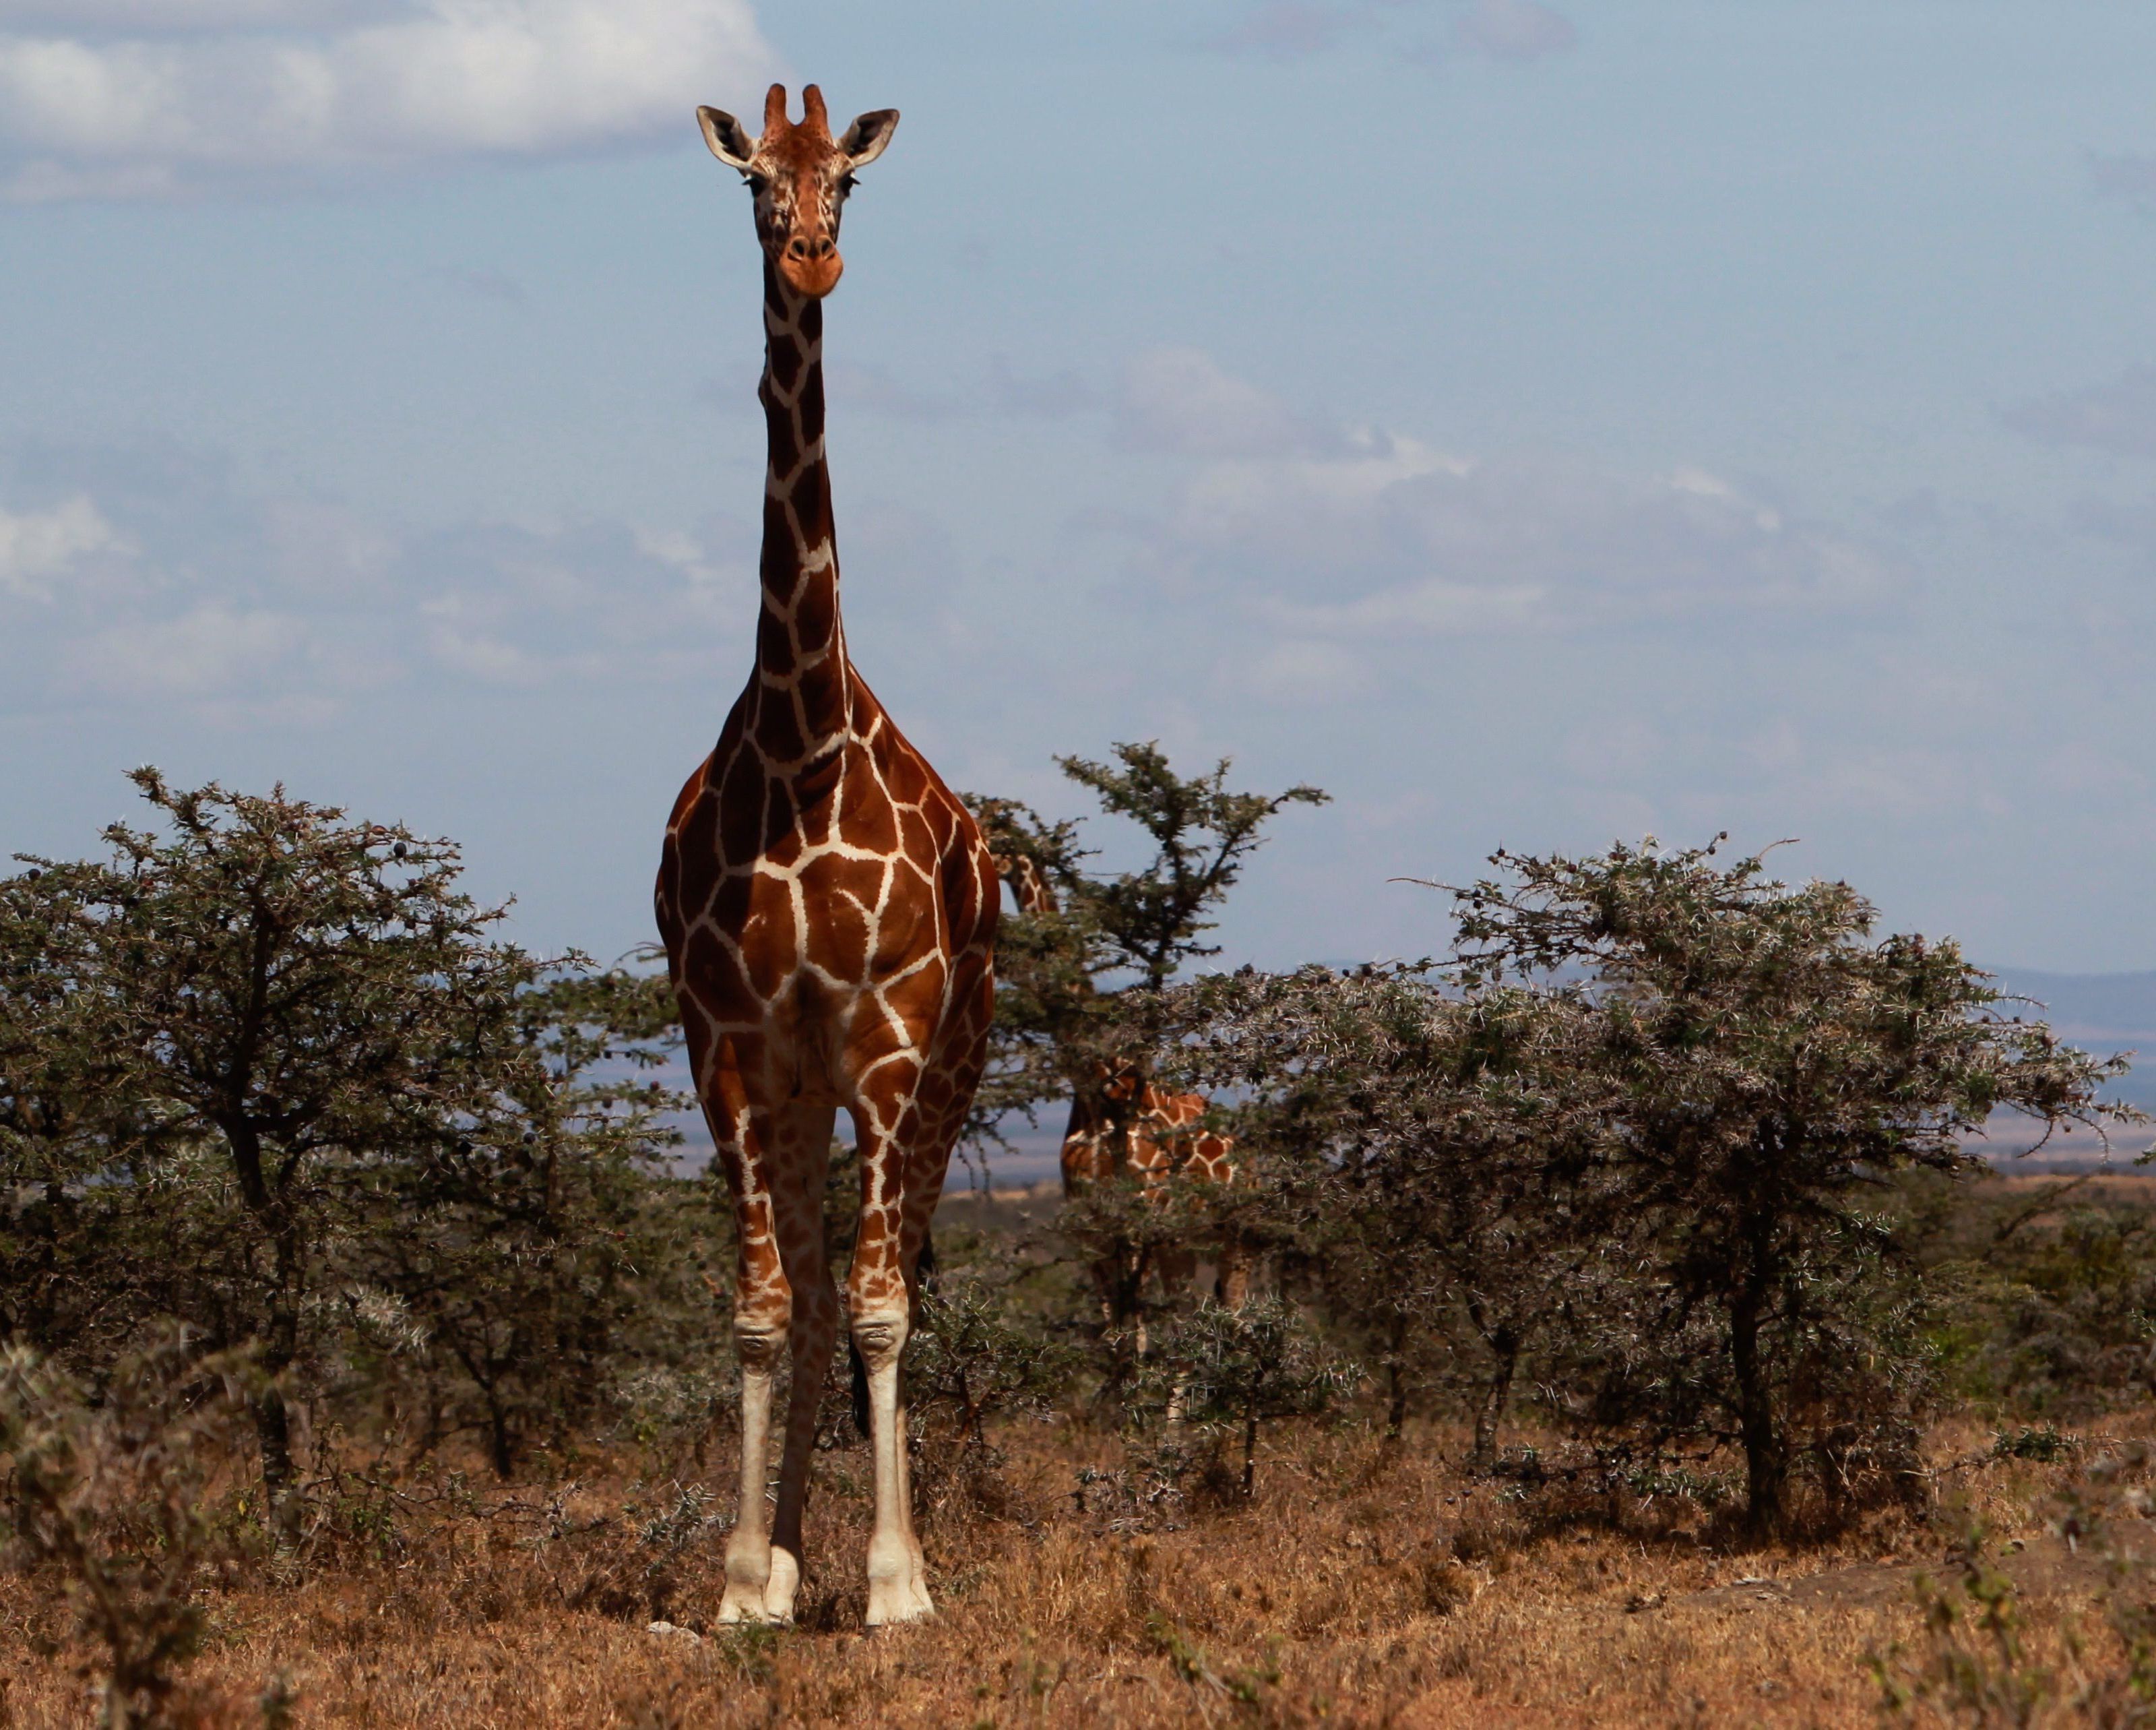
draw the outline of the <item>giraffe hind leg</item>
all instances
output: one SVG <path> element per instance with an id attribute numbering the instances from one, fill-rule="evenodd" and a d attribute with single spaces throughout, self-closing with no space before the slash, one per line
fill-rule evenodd
<path id="1" fill-rule="evenodd" d="M 901 1357 L 912 1325 L 917 1264 L 940 1187 L 940 1166 L 932 1177 L 929 1164 L 949 1148 L 933 1145 L 935 1135 L 922 1128 L 916 1101 L 910 1093 L 855 1111 L 862 1153 L 863 1205 L 848 1290 L 854 1341 L 866 1372 L 871 1454 L 875 1469 L 875 1522 L 869 1548 L 867 1623 L 871 1628 L 925 1619 L 933 1614 L 924 1560 L 912 1521 L 906 1409 L 901 1377 Z"/>
<path id="2" fill-rule="evenodd" d="M 778 1249 L 775 1200 L 767 1180 L 767 1135 L 748 1111 L 737 1075 L 721 1074 L 706 1109 L 733 1194 L 739 1251 L 733 1326 L 742 1378 L 740 1483 L 736 1521 L 725 1552 L 726 1584 L 716 1617 L 721 1624 L 770 1620 L 766 1599 L 773 1568 L 767 1487 L 771 1411 L 776 1367 L 789 1334 L 793 1300 Z"/>

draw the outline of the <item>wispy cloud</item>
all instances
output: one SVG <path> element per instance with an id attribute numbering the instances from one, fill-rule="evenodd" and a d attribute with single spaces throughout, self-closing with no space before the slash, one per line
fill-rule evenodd
<path id="1" fill-rule="evenodd" d="M 1250 8 L 1229 28 L 1210 39 L 1208 45 L 1224 54 L 1285 60 L 1303 59 L 1333 49 L 1357 36 L 1419 20 L 1425 14 L 1412 0 L 1335 0 L 1335 3 L 1312 3 L 1312 0 L 1268 0 Z M 1442 39 L 1410 44 L 1405 49 L 1407 58 L 1434 64 L 1465 55 L 1510 62 L 1528 62 L 1568 50 L 1578 43 L 1578 29 L 1567 16 L 1538 0 L 1451 0 L 1450 29 Z"/>
<path id="2" fill-rule="evenodd" d="M 89 558 L 131 550 L 126 540 L 86 496 L 76 495 L 46 509 L 12 512 L 0 508 L 0 593 L 29 600 L 51 600 L 54 588 Z"/>
<path id="3" fill-rule="evenodd" d="M 1167 347 L 1147 351 L 1126 368 L 1113 412 L 1117 441 L 1127 448 L 1215 457 L 1276 456 L 1310 447 L 1319 440 L 1316 429 L 1299 420 L 1273 395 L 1224 370 L 1208 353 L 1194 348 Z"/>
<path id="4" fill-rule="evenodd" d="M 747 0 L 384 0 L 363 4 L 325 0 L 69 0 L 68 7 L 0 0 L 0 187 L 18 200 L 159 196 L 211 185 L 287 184 L 325 174 L 469 157 L 541 157 L 610 148 L 680 132 L 696 100 L 752 86 L 774 62 Z"/>
<path id="5" fill-rule="evenodd" d="M 2091 185 L 2098 196 L 2124 198 L 2145 210 L 2156 210 L 2156 155 L 2130 153 L 2107 154 L 2091 152 L 2087 159 Z"/>
<path id="6" fill-rule="evenodd" d="M 14 703 L 172 701 L 257 713 L 303 696 L 321 713 L 383 685 L 443 677 L 490 684 L 647 682 L 706 671 L 711 643 L 739 636 L 754 617 L 753 528 L 727 517 L 651 531 L 603 520 L 542 527 L 475 523 L 416 534 L 323 500 L 249 496 L 209 463 L 157 460 L 138 452 L 90 451 L 0 459 L 0 682 Z"/>
<path id="7" fill-rule="evenodd" d="M 1213 41 L 1213 46 L 1224 53 L 1283 59 L 1299 59 L 1332 49 L 1349 34 L 1369 27 L 1376 21 L 1380 8 L 1373 4 L 1314 5 L 1298 0 L 1267 0 Z"/>
<path id="8" fill-rule="evenodd" d="M 1653 475 L 1533 456 L 1494 460 L 1447 454 L 1407 435 L 1298 419 L 1262 389 L 1228 372 L 1202 350 L 1159 350 L 1133 364 L 1116 419 L 1122 444 L 1190 459 L 1162 513 L 1121 524 L 1147 572 L 1200 590 L 1281 641 L 1368 646 L 1436 636 L 1565 631 L 1645 620 L 1753 615 L 1824 617 L 1872 611 L 1900 590 L 1901 574 L 1892 555 L 1854 534 L 1804 519 L 1758 491 L 1693 466 Z"/>
<path id="9" fill-rule="evenodd" d="M 1577 44 L 1578 31 L 1568 18 L 1537 0 L 1473 0 L 1472 5 L 1454 22 L 1453 43 L 1466 52 L 1505 61 L 1527 62 L 1568 50 Z"/>
<path id="10" fill-rule="evenodd" d="M 2129 456 L 2156 456 L 2156 366 L 2141 365 L 2131 368 L 2115 380 L 2035 398 L 1999 411 L 2008 426 L 2041 442 L 2096 449 Z"/>

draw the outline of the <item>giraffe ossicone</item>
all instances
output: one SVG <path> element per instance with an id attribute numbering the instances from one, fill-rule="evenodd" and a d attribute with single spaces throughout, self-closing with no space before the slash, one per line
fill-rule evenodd
<path id="1" fill-rule="evenodd" d="M 918 1296 L 917 1266 L 948 1162 L 986 1061 L 998 891 L 993 864 L 972 816 L 891 720 L 847 657 L 823 432 L 822 301 L 839 279 L 839 226 L 854 171 L 882 153 L 898 121 L 896 111 L 870 111 L 834 139 L 820 91 L 805 88 L 802 120 L 789 121 L 783 87 L 772 86 L 759 137 L 714 108 L 697 116 L 711 152 L 749 184 L 763 260 L 767 466 L 755 665 L 710 754 L 685 784 L 667 826 L 654 900 L 698 1091 L 733 1202 L 740 1248 L 733 1326 L 742 1371 L 741 1486 L 719 1621 L 790 1620 L 801 1575 L 803 1508 L 818 1403 L 836 1340 L 839 1302 L 824 1248 L 821 1204 L 835 1114 L 849 1112 L 862 1167 L 860 1221 L 846 1286 L 847 1321 L 868 1376 L 875 1512 L 867 1561 L 870 1626 L 932 1614 L 923 1555 L 912 1525 L 901 1359 Z M 782 1352 L 793 1367 L 775 1503 L 766 1506 L 775 1376 Z"/>

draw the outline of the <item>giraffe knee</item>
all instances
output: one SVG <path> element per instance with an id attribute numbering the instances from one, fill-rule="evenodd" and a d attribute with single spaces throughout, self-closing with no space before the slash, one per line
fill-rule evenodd
<path id="1" fill-rule="evenodd" d="M 909 1334 L 909 1318 L 904 1306 L 893 1310 L 880 1306 L 875 1309 L 858 1309 L 851 1318 L 852 1339 L 865 1368 L 870 1375 L 896 1361 Z"/>
<path id="2" fill-rule="evenodd" d="M 788 1335 L 788 1319 L 786 1316 L 743 1312 L 737 1315 L 733 1326 L 737 1349 L 742 1368 L 750 1373 L 773 1372 L 787 1344 Z"/>

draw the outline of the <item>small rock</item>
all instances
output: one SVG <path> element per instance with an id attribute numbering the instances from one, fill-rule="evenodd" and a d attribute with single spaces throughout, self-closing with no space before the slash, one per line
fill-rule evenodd
<path id="1" fill-rule="evenodd" d="M 647 1631 L 654 1635 L 685 1639 L 691 1642 L 699 1642 L 703 1637 L 694 1630 L 665 1620 L 654 1620 L 648 1624 Z"/>

